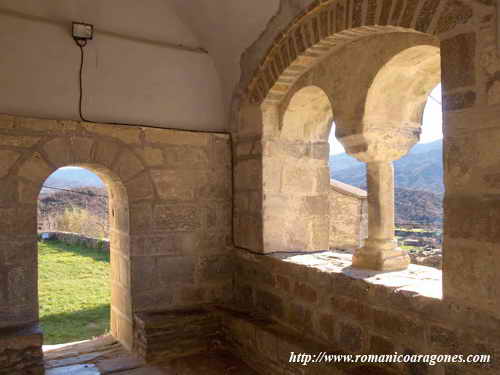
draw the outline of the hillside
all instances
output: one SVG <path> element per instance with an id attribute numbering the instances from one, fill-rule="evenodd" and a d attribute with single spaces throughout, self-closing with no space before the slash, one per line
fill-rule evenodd
<path id="1" fill-rule="evenodd" d="M 44 185 L 53 187 L 66 188 L 70 188 L 86 186 L 100 188 L 104 187 L 102 180 L 96 175 L 88 170 L 83 168 L 67 167 L 65 168 L 61 168 L 48 177 L 44 184 Z M 42 189 L 42 192 L 48 192 L 47 189 Z"/>
<path id="2" fill-rule="evenodd" d="M 395 178 L 396 188 L 416 190 L 422 190 L 440 195 L 444 192 L 443 179 L 442 150 L 442 139 L 434 142 L 425 144 L 418 144 L 411 150 L 409 154 L 394 163 L 395 169 Z M 335 155 L 330 157 L 331 174 L 333 178 L 360 188 L 366 189 L 366 169 L 364 164 L 345 154 Z"/>
<path id="3" fill-rule="evenodd" d="M 74 232 L 98 238 L 104 237 L 108 237 L 109 226 L 108 219 L 108 200 L 106 188 L 86 187 L 72 188 L 73 192 L 66 191 L 50 190 L 41 194 L 38 203 L 38 226 L 40 231 L 61 231 Z"/>
<path id="4" fill-rule="evenodd" d="M 444 191 L 443 180 L 442 149 L 442 139 L 434 142 L 425 144 L 418 144 L 411 150 L 409 154 L 394 163 L 395 169 L 395 178 L 396 220 L 398 224 L 415 223 L 440 225 L 442 221 L 442 195 Z M 366 169 L 364 164 L 346 154 L 330 156 L 331 177 L 335 179 L 366 190 Z"/>
<path id="5" fill-rule="evenodd" d="M 414 223 L 423 224 L 430 224 L 438 226 L 441 226 L 443 213 L 442 196 L 427 191 L 403 189 L 395 189 L 396 211 L 396 224 L 410 224 Z"/>

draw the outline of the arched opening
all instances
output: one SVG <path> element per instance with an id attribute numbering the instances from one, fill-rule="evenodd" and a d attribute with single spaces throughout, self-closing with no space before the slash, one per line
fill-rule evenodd
<path id="1" fill-rule="evenodd" d="M 38 203 L 39 256 L 38 261 L 39 289 L 39 318 L 45 334 L 44 344 L 51 345 L 85 340 L 108 334 L 120 341 L 128 350 L 132 349 L 132 329 L 131 306 L 130 291 L 129 230 L 129 210 L 126 190 L 119 177 L 107 168 L 92 164 L 77 164 L 60 168 L 49 176 L 41 186 Z"/>
<path id="2" fill-rule="evenodd" d="M 409 252 L 412 263 L 441 269 L 442 265 L 443 202 L 444 189 L 443 176 L 443 142 L 442 119 L 441 84 L 439 84 L 429 94 L 422 117 L 422 124 L 419 142 L 403 157 L 395 162 L 395 199 L 396 221 L 396 236 L 401 247 Z"/>
<path id="3" fill-rule="evenodd" d="M 420 140 L 405 156 L 394 162 L 395 200 L 395 217 L 396 237 L 401 248 L 409 252 L 412 263 L 441 268 L 442 258 L 442 250 L 443 198 L 444 191 L 442 154 L 443 150 L 441 83 L 432 90 L 427 99 L 422 115 Z M 333 179 L 366 191 L 367 187 L 366 168 L 365 164 L 346 153 L 341 143 L 337 141 L 334 134 L 335 124 L 333 124 L 329 141 L 331 145 L 330 166 L 330 172 Z"/>
<path id="4" fill-rule="evenodd" d="M 332 109 L 330 101 L 328 97 L 322 89 L 316 86 L 307 86 L 299 90 L 294 94 L 284 112 L 281 132 L 280 137 L 287 142 L 306 143 L 324 143 L 328 137 L 333 117 Z"/>
<path id="5" fill-rule="evenodd" d="M 411 260 L 406 248 L 400 248 L 395 236 L 397 199 L 404 200 L 407 207 L 411 210 L 414 217 L 419 217 L 413 213 L 418 209 L 418 204 L 408 204 L 410 198 L 420 194 L 414 191 L 395 190 L 395 182 L 394 163 L 399 161 L 401 167 L 415 172 L 419 168 L 403 167 L 404 163 L 400 159 L 410 151 L 420 138 L 424 107 L 430 92 L 441 80 L 439 47 L 430 43 L 407 48 L 394 55 L 379 69 L 368 89 L 358 137 L 364 147 L 358 147 L 353 152 L 358 158 L 366 163 L 366 184 L 368 192 L 368 236 L 363 246 L 354 253 L 353 262 L 354 267 L 388 270 L 405 269 Z"/>
<path id="6" fill-rule="evenodd" d="M 92 339 L 110 333 L 111 276 L 109 238 L 108 196 L 106 187 L 99 177 L 86 169 L 75 167 L 67 167 L 59 169 L 46 179 L 42 187 L 38 200 L 38 235 L 39 299 L 40 321 L 44 334 L 45 349 L 49 349 L 51 345 L 56 345 Z"/>

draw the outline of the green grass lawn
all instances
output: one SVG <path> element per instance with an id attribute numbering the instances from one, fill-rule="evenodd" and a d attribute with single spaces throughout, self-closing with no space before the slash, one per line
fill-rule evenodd
<path id="1" fill-rule="evenodd" d="M 111 298 L 110 275 L 111 270 L 108 252 L 51 241 L 49 242 L 39 242 L 39 293 L 40 319 L 44 334 L 44 344 L 51 345 L 84 340 L 99 336 L 109 331 L 110 305 Z"/>

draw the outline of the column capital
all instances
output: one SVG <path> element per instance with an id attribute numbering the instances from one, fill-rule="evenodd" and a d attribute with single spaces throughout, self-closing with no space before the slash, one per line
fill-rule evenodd
<path id="1" fill-rule="evenodd" d="M 338 136 L 338 140 L 342 143 L 347 153 L 352 156 L 365 163 L 378 162 L 387 162 L 397 160 L 406 155 L 413 146 L 419 141 L 420 135 L 420 125 L 412 123 L 406 124 L 400 127 L 373 127 L 366 129 L 359 133 Z"/>

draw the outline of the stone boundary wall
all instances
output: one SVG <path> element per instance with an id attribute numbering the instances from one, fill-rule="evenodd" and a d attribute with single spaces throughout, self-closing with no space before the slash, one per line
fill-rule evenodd
<path id="1" fill-rule="evenodd" d="M 329 245 L 330 249 L 353 250 L 361 246 L 363 241 L 367 235 L 368 218 L 367 207 L 367 192 L 336 180 L 330 180 L 329 200 L 330 208 L 330 230 Z"/>
<path id="2" fill-rule="evenodd" d="M 109 239 L 99 239 L 90 237 L 80 234 L 76 233 L 64 232 L 43 232 L 44 235 L 47 235 L 47 240 L 56 240 L 71 245 L 78 245 L 86 247 L 92 249 L 96 249 L 106 251 L 110 251 L 110 243 Z"/>

